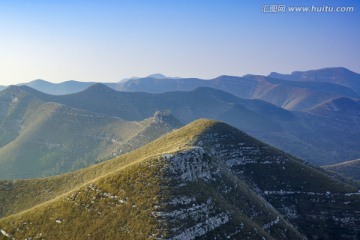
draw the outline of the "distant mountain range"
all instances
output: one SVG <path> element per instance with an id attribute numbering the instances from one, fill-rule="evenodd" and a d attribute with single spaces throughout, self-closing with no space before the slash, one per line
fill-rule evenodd
<path id="1" fill-rule="evenodd" d="M 170 91 L 192 91 L 199 87 L 208 87 L 221 90 L 232 94 L 240 98 L 264 100 L 286 109 L 291 110 L 303 110 L 314 106 L 326 101 L 341 97 L 359 98 L 360 94 L 360 75 L 344 68 L 326 68 L 322 69 L 303 72 L 296 71 L 289 75 L 276 73 L 272 73 L 268 76 L 246 75 L 242 77 L 228 76 L 222 76 L 210 80 L 206 80 L 194 78 L 175 78 L 169 77 L 159 74 L 154 74 L 144 78 L 132 78 L 126 79 L 117 83 L 103 83 L 109 87 L 121 91 L 135 92 L 162 93 Z M 90 82 L 81 82 L 71 81 L 55 84 L 47 82 L 43 80 L 36 80 L 28 83 L 20 84 L 28 86 L 48 94 L 59 95 L 75 93 L 83 90 L 96 83 Z"/>
<path id="2" fill-rule="evenodd" d="M 120 82 L 114 89 L 124 91 L 139 91 L 153 93 L 161 93 L 171 91 L 190 91 L 200 87 L 209 87 L 230 93 L 241 98 L 252 99 L 261 99 L 287 109 L 296 110 L 302 110 L 313 106 L 325 101 L 333 99 L 341 96 L 358 98 L 359 94 L 353 91 L 352 88 L 335 83 L 336 81 L 321 82 L 313 81 L 293 81 L 261 76 L 251 75 L 247 75 L 243 77 L 223 76 L 210 80 L 204 80 L 193 78 L 184 79 L 182 78 L 154 78 L 150 77 L 144 78 L 138 78 Z M 317 70 L 319 73 L 328 71 L 328 69 Z"/>
<path id="3" fill-rule="evenodd" d="M 40 179 L 9 181 L 0 181 L 0 236 L 4 239 L 199 239 L 356 239 L 360 233 L 359 225 L 360 197 L 357 187 L 349 182 L 332 178 L 327 171 L 307 165 L 302 161 L 261 142 L 230 126 L 220 122 L 202 119 L 170 133 L 130 153 L 102 163 L 71 173 L 54 177 Z"/>

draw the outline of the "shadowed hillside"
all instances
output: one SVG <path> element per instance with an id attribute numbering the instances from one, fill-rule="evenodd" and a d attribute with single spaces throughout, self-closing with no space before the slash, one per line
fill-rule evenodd
<path id="1" fill-rule="evenodd" d="M 342 175 L 356 180 L 360 180 L 360 159 L 355 160 L 347 161 L 338 164 L 322 166 L 326 169 L 337 173 Z"/>

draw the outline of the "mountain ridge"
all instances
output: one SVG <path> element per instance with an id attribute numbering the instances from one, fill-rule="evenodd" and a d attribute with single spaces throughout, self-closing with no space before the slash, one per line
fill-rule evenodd
<path id="1" fill-rule="evenodd" d="M 60 176 L 43 179 L 11 182 L 7 181 L 0 181 L 0 199 L 2 210 L 8 216 L 0 218 L 0 228 L 8 235 L 15 238 L 32 237 L 58 238 L 60 236 L 73 239 L 82 239 L 86 236 L 91 239 L 135 238 L 190 239 L 226 238 L 233 239 L 246 238 L 291 239 L 344 238 L 351 238 L 358 233 L 355 226 L 360 220 L 349 209 L 355 210 L 360 200 L 356 188 L 333 179 L 329 176 L 274 148 L 261 142 L 230 126 L 217 121 L 202 119 L 189 124 L 182 128 L 167 134 L 139 149 L 119 157 L 79 171 Z M 22 190 L 20 185 L 35 186 L 43 191 L 41 197 L 48 195 L 51 199 L 36 203 L 34 209 L 27 200 L 34 192 Z M 63 186 L 71 191 L 62 190 L 64 195 L 57 191 Z M 345 225 L 340 222 L 346 218 L 352 219 Z M 25 210 L 13 209 L 28 204 Z M 11 196 L 22 195 L 14 201 Z M 307 219 L 306 214 L 311 214 L 312 219 Z M 8 187 L 17 184 L 20 188 Z M 136 221 L 131 220 L 136 216 Z"/>

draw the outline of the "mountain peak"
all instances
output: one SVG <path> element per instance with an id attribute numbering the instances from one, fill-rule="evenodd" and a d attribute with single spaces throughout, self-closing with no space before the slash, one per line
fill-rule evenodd
<path id="1" fill-rule="evenodd" d="M 45 80 L 41 79 L 36 79 L 31 81 L 27 84 L 51 84 L 51 83 Z M 18 84 L 21 85 L 25 85 L 23 84 Z"/>
<path id="2" fill-rule="evenodd" d="M 164 75 L 159 73 L 154 73 L 156 74 L 152 74 L 145 77 L 135 77 L 125 78 L 119 81 L 119 83 L 124 83 L 130 81 L 134 81 L 138 80 L 151 78 L 152 79 L 167 79 L 168 77 Z"/>
<path id="3" fill-rule="evenodd" d="M 41 95 L 45 95 L 45 94 L 35 89 L 25 85 L 10 85 L 2 92 L 6 93 L 10 93 L 15 94 L 24 93 L 33 95 L 37 96 Z"/>
<path id="4" fill-rule="evenodd" d="M 355 74 L 357 73 L 353 72 L 346 68 L 342 67 L 332 67 L 330 68 L 324 68 L 315 70 L 303 71 L 295 71 L 291 73 L 291 77 L 292 76 L 300 78 L 304 80 L 311 80 L 311 81 L 316 79 L 342 77 L 343 77 L 350 74 Z"/>
<path id="5" fill-rule="evenodd" d="M 231 141 L 235 141 L 243 138 L 253 139 L 253 138 L 239 130 L 223 122 L 215 120 L 207 119 L 199 119 L 192 122 L 184 127 L 182 133 L 186 135 L 188 139 L 191 139 L 190 143 L 194 146 L 198 146 L 203 147 L 203 146 L 212 144 L 215 142 L 219 143 L 226 144 Z"/>
<path id="6" fill-rule="evenodd" d="M 157 73 L 156 74 L 152 74 L 146 77 L 147 78 L 164 79 L 168 78 L 164 75 Z"/>
<path id="7" fill-rule="evenodd" d="M 253 146 L 264 145 L 267 144 L 262 143 L 256 139 L 236 128 L 223 122 L 214 120 L 206 119 L 199 119 L 187 125 L 190 129 L 188 131 L 192 132 L 194 141 L 193 142 L 195 146 L 205 147 L 218 148 L 225 148 L 230 149 L 240 143 L 246 143 Z"/>
<path id="8" fill-rule="evenodd" d="M 175 118 L 170 110 L 166 110 L 164 111 L 159 111 L 155 112 L 153 119 L 154 124 L 155 123 L 159 123 L 164 124 L 164 123 L 175 127 L 179 127 L 183 125 L 184 124 L 181 124 L 177 118 Z"/>
<path id="9" fill-rule="evenodd" d="M 83 92 L 90 93 L 102 93 L 106 92 L 108 93 L 117 92 L 117 91 L 109 87 L 102 83 L 96 83 L 92 85 L 83 91 Z"/>

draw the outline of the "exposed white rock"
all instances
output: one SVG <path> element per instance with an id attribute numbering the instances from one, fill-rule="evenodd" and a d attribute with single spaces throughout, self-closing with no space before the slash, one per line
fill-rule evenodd
<path id="1" fill-rule="evenodd" d="M 352 222 L 356 219 L 352 217 L 348 217 L 338 218 L 334 216 L 332 217 L 334 221 L 339 221 L 337 222 L 346 223 Z"/>
<path id="2" fill-rule="evenodd" d="M 356 195 L 360 195 L 360 191 L 358 192 L 350 193 L 346 193 L 345 196 L 351 196 Z"/>
<path id="3" fill-rule="evenodd" d="M 199 223 L 192 227 L 186 229 L 181 233 L 174 237 L 170 238 L 172 240 L 187 240 L 194 239 L 197 237 L 203 236 L 204 235 L 208 232 L 226 223 L 230 220 L 229 215 L 226 213 L 221 213 L 213 217 L 207 219 L 206 221 Z"/>
<path id="4" fill-rule="evenodd" d="M 287 207 L 285 206 L 283 207 L 284 215 L 289 219 L 293 219 L 299 217 L 295 206 L 294 205 L 292 206 Z"/>
<path id="5" fill-rule="evenodd" d="M 288 160 L 283 156 L 279 156 L 273 155 L 269 156 L 266 152 L 268 151 L 268 147 L 264 146 L 246 146 L 245 143 L 240 143 L 236 145 L 231 144 L 229 145 L 220 144 L 219 142 L 222 142 L 222 139 L 213 134 L 207 134 L 204 138 L 208 142 L 213 144 L 209 144 L 206 150 L 210 153 L 210 155 L 217 158 L 217 159 L 225 161 L 227 167 L 231 168 L 235 166 L 250 164 L 283 164 Z M 198 143 L 199 147 L 204 145 L 202 141 L 199 141 Z M 222 138 L 226 138 L 226 136 L 222 136 Z"/>
<path id="6" fill-rule="evenodd" d="M 199 179 L 210 180 L 211 178 L 211 174 L 210 170 L 209 161 L 204 158 L 204 152 L 203 148 L 197 147 L 182 151 L 177 153 L 172 156 L 168 154 L 162 156 L 167 160 L 168 160 L 169 164 L 166 168 L 166 172 L 171 174 L 173 178 L 181 180 L 183 182 L 193 182 Z"/>
<path id="7" fill-rule="evenodd" d="M 0 233 L 5 236 L 9 238 L 10 238 L 10 235 L 6 233 L 3 229 L 0 229 Z"/>
<path id="8" fill-rule="evenodd" d="M 175 155 L 171 154 L 163 154 L 162 157 L 166 159 L 169 159 L 173 157 Z"/>
<path id="9" fill-rule="evenodd" d="M 329 193 L 314 192 L 296 191 L 289 191 L 281 190 L 271 191 L 265 190 L 264 193 L 264 195 L 288 195 L 301 194 L 313 196 L 323 196 L 325 195 L 330 196 Z"/>
<path id="10" fill-rule="evenodd" d="M 214 207 L 213 203 L 211 199 L 208 199 L 205 203 L 199 204 L 198 205 L 194 204 L 191 207 L 178 209 L 170 212 L 153 212 L 153 215 L 159 217 L 164 217 L 178 220 L 181 219 L 185 219 L 191 217 L 191 218 L 196 220 L 201 217 L 209 215 L 210 211 Z"/>
<path id="11" fill-rule="evenodd" d="M 194 197 L 180 196 L 181 197 L 174 198 L 170 200 L 167 204 L 172 205 L 176 205 L 180 204 L 183 205 L 190 204 L 190 203 L 195 201 L 196 199 Z"/>
<path id="12" fill-rule="evenodd" d="M 263 225 L 264 230 L 265 229 L 268 229 L 272 227 L 274 225 L 278 224 L 280 220 L 279 216 L 276 216 L 278 217 L 274 220 L 268 223 Z"/>
<path id="13" fill-rule="evenodd" d="M 226 163 L 227 167 L 231 168 L 231 167 L 239 165 L 245 165 L 251 163 L 256 163 L 256 161 L 250 158 L 241 157 L 243 158 L 234 159 L 230 159 L 226 161 Z"/>
<path id="14" fill-rule="evenodd" d="M 244 225 L 245 224 L 241 223 L 240 227 L 233 232 L 228 234 L 228 235 L 225 236 L 227 240 L 228 239 L 232 239 L 232 237 L 241 232 L 244 227 Z"/>

